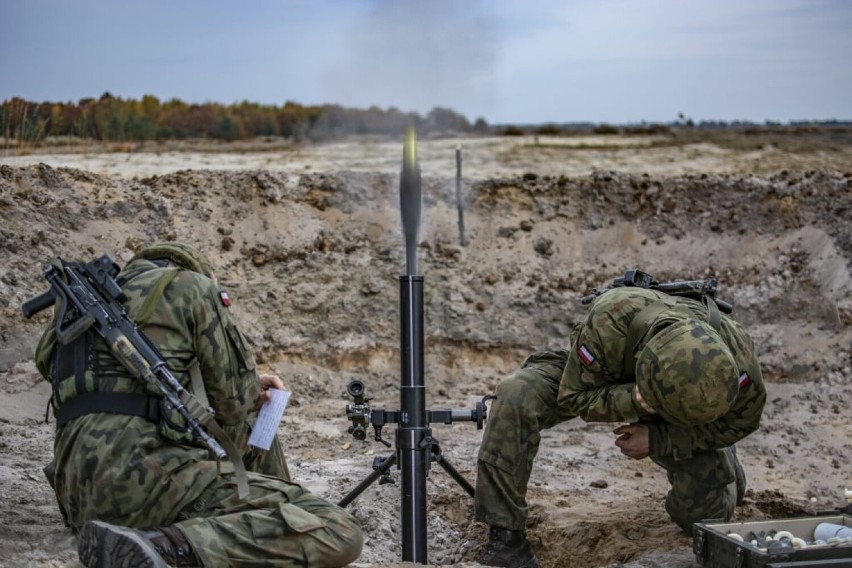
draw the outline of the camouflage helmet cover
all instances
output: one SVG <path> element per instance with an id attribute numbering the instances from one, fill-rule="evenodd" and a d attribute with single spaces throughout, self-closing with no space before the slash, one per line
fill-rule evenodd
<path id="1" fill-rule="evenodd" d="M 164 241 L 155 243 L 143 249 L 134 255 L 130 262 L 139 259 L 153 260 L 160 259 L 167 259 L 179 267 L 203 274 L 209 277 L 213 275 L 214 271 L 212 265 L 203 253 L 191 246 L 184 243 L 168 241 Z"/>
<path id="2" fill-rule="evenodd" d="M 695 319 L 690 318 L 677 321 L 657 332 L 647 343 L 637 356 L 636 371 L 636 381 L 639 392 L 649 405 L 665 420 L 678 426 L 695 426 L 712 422 L 726 413 L 730 408 L 738 393 L 737 366 L 728 348 L 717 333 L 707 324 Z"/>

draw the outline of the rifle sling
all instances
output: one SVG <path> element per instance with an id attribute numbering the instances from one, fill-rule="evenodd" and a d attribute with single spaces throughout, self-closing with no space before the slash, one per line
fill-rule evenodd
<path id="1" fill-rule="evenodd" d="M 178 276 L 180 269 L 176 268 L 168 268 L 160 278 L 156 280 L 151 289 L 147 292 L 145 300 L 134 318 L 135 323 L 140 327 L 144 326 L 148 321 L 157 305 L 161 300 L 165 290 L 172 281 Z"/>
<path id="2" fill-rule="evenodd" d="M 191 381 L 192 393 L 206 410 L 210 406 L 200 369 L 200 364 L 198 360 L 194 358 L 189 365 L 188 371 Z"/>
<path id="3" fill-rule="evenodd" d="M 188 410 L 195 416 L 226 452 L 234 467 L 235 478 L 236 478 L 239 497 L 244 500 L 248 497 L 249 489 L 246 470 L 241 453 L 233 441 L 215 420 L 213 414 L 207 410 L 210 406 L 200 369 L 200 362 L 194 358 L 188 369 L 192 386 L 192 393 L 184 392 L 181 397 Z"/>
<path id="4" fill-rule="evenodd" d="M 98 412 L 129 415 L 141 417 L 153 423 L 158 423 L 161 417 L 159 404 L 160 398 L 141 394 L 118 392 L 90 392 L 81 394 L 63 403 L 55 413 L 58 426 L 63 426 L 71 420 L 84 415 Z"/>
<path id="5" fill-rule="evenodd" d="M 721 314 L 719 308 L 714 299 L 706 295 L 702 296 L 702 300 L 707 309 L 708 315 L 708 322 L 713 329 L 718 333 L 721 327 Z"/>
<path id="6" fill-rule="evenodd" d="M 238 495 L 241 500 L 245 500 L 249 494 L 249 489 L 246 469 L 239 450 L 231 439 L 216 421 L 212 413 L 207 410 L 195 396 L 185 390 L 181 394 L 180 398 L 190 414 L 198 419 L 201 424 L 224 449 L 233 465 L 235 477 L 237 483 Z"/>

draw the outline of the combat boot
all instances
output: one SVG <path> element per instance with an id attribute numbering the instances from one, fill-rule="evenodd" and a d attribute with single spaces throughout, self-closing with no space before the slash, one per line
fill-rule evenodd
<path id="1" fill-rule="evenodd" d="M 523 530 L 517 531 L 490 526 L 489 539 L 483 552 L 476 560 L 477 563 L 488 566 L 511 568 L 539 568 L 539 563 Z"/>
<path id="2" fill-rule="evenodd" d="M 81 562 L 88 568 L 110 568 L 118 565 L 124 568 L 168 568 L 168 566 L 185 567 L 197 567 L 201 565 L 185 537 L 177 528 L 171 527 L 147 530 L 138 530 L 98 521 L 89 521 L 84 526 L 79 536 L 78 554 Z"/>

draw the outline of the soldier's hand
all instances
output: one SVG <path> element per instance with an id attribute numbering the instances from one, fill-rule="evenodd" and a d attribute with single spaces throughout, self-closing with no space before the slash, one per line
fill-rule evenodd
<path id="1" fill-rule="evenodd" d="M 268 400 L 272 395 L 267 391 L 271 388 L 282 390 L 287 390 L 281 379 L 277 375 L 271 374 L 261 374 L 259 377 L 263 392 L 262 397 L 264 401 Z"/>
<path id="2" fill-rule="evenodd" d="M 615 445 L 620 448 L 621 452 L 625 455 L 634 459 L 642 459 L 647 457 L 650 453 L 649 430 L 646 425 L 638 424 L 621 425 L 612 431 L 618 436 L 615 441 Z"/>

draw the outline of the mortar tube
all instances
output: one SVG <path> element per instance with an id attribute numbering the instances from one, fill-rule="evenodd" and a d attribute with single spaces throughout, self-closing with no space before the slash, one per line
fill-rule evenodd
<path id="1" fill-rule="evenodd" d="M 400 328 L 401 346 L 400 417 L 397 432 L 397 450 L 400 456 L 401 481 L 402 557 L 404 562 L 427 563 L 426 478 L 431 457 L 431 431 L 428 427 L 425 397 L 423 333 L 424 326 L 423 306 L 423 276 L 399 276 L 400 288 Z"/>

